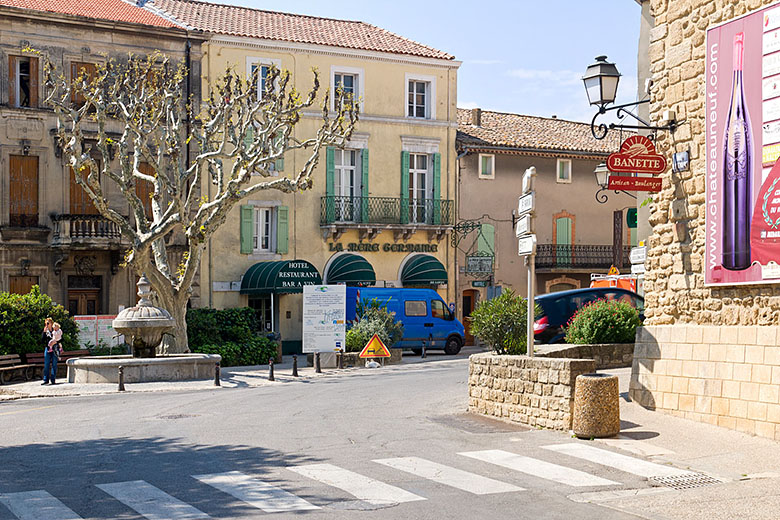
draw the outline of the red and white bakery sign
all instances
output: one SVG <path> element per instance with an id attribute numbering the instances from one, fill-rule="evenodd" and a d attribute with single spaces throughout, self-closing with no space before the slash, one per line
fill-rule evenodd
<path id="1" fill-rule="evenodd" d="M 640 135 L 636 135 L 628 138 L 621 144 L 620 151 L 612 154 L 608 157 L 607 164 L 608 169 L 612 172 L 633 173 L 651 174 L 656 175 L 662 173 L 666 170 L 667 162 L 664 156 L 657 153 L 654 144 L 649 138 Z"/>

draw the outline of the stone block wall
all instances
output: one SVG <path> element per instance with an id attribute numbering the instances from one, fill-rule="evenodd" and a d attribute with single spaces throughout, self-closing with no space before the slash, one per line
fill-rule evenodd
<path id="1" fill-rule="evenodd" d="M 535 352 L 536 357 L 555 358 L 582 359 L 593 359 L 595 362 L 596 369 L 605 369 L 629 367 L 632 366 L 634 343 L 629 343 L 625 344 L 598 344 L 588 345 L 562 344 L 546 346 L 541 347 L 540 352 Z"/>
<path id="2" fill-rule="evenodd" d="M 678 416 L 780 441 L 780 335 L 775 327 L 747 326 L 648 326 L 638 329 L 630 387 L 630 397 L 643 406 Z"/>
<path id="3" fill-rule="evenodd" d="M 575 380 L 578 375 L 595 372 L 595 361 L 587 359 L 559 359 L 519 356 L 504 356 L 483 353 L 470 356 L 469 375 L 469 411 L 504 420 L 531 426 L 570 431 L 572 422 Z"/>

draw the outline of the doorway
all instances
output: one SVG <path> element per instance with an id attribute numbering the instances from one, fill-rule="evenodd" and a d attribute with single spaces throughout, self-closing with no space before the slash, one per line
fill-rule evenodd
<path id="1" fill-rule="evenodd" d="M 68 292 L 68 310 L 71 316 L 78 315 L 95 315 L 100 314 L 99 300 L 100 294 L 100 289 L 70 289 Z"/>
<path id="2" fill-rule="evenodd" d="M 463 315 L 464 335 L 465 345 L 474 346 L 474 336 L 470 333 L 471 319 L 471 315 L 475 308 L 478 298 L 478 291 L 474 290 L 467 290 L 463 292 L 462 303 Z"/>

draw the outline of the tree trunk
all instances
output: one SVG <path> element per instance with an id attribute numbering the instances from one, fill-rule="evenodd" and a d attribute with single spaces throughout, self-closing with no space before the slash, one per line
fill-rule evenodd
<path id="1" fill-rule="evenodd" d="M 187 353 L 189 352 L 188 346 L 186 316 L 188 298 L 182 298 L 173 294 L 173 287 L 155 290 L 159 306 L 169 312 L 176 322 L 174 329 L 164 335 L 162 341 L 157 350 L 158 355 L 165 355 Z"/>

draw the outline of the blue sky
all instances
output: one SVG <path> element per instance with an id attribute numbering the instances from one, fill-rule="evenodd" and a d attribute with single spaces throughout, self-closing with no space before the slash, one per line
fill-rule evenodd
<path id="1" fill-rule="evenodd" d="M 461 62 L 458 80 L 458 107 L 484 109 L 585 121 L 589 121 L 596 111 L 588 106 L 581 76 L 597 55 L 606 54 L 622 73 L 618 102 L 633 101 L 636 97 L 636 62 L 640 15 L 640 6 L 633 0 L 485 0 L 481 1 L 407 0 L 349 2 L 341 0 L 211 0 L 262 9 L 364 21 L 452 54 Z"/>

